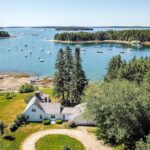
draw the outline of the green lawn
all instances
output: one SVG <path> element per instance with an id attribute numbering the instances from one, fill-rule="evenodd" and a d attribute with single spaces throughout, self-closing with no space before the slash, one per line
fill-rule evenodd
<path id="1" fill-rule="evenodd" d="M 36 149 L 39 150 L 63 150 L 66 145 L 71 149 L 69 150 L 85 150 L 83 145 L 77 140 L 71 137 L 64 135 L 57 135 L 53 134 L 55 135 L 48 135 L 40 139 L 36 144 Z"/>
<path id="2" fill-rule="evenodd" d="M 19 127 L 16 132 L 11 133 L 8 129 L 9 124 L 13 122 L 18 114 L 22 113 L 26 105 L 24 101 L 24 98 L 29 95 L 33 94 L 35 93 L 23 94 L 17 93 L 15 97 L 14 98 L 9 100 L 5 99 L 5 97 L 0 94 L 0 120 L 2 120 L 6 125 L 5 133 L 8 135 L 15 137 L 13 138 L 15 139 L 11 141 L 7 140 L 3 140 L 0 135 L 0 150 L 19 150 L 21 144 L 24 139 L 31 134 L 37 131 L 43 130 L 46 129 L 51 129 L 66 128 L 65 124 L 59 125 L 51 125 L 45 126 L 40 123 L 31 123 L 26 126 Z M 48 94 L 49 94 L 53 101 L 55 101 L 55 98 L 53 94 L 53 90 L 49 88 L 45 88 L 43 89 L 39 89 L 42 91 Z"/>

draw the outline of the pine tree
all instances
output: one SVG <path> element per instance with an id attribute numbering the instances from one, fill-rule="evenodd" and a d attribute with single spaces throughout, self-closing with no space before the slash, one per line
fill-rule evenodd
<path id="1" fill-rule="evenodd" d="M 71 80 L 73 65 L 73 60 L 72 51 L 68 45 L 65 50 L 65 86 L 64 84 L 66 95 L 66 100 L 68 100 L 70 96 L 70 92 Z"/>
<path id="2" fill-rule="evenodd" d="M 111 79 L 116 79 L 118 77 L 118 73 L 119 69 L 122 65 L 123 63 L 120 55 L 116 56 L 114 56 L 110 61 L 108 65 L 107 72 L 106 77 L 105 75 L 105 80 L 108 81 L 113 80 Z"/>
<path id="3" fill-rule="evenodd" d="M 62 99 L 64 99 L 64 70 L 65 66 L 64 53 L 62 49 L 61 48 L 58 52 L 56 60 L 56 62 L 55 66 L 56 70 L 54 82 L 55 87 L 54 89 L 57 95 L 60 96 L 61 96 Z"/>
<path id="4" fill-rule="evenodd" d="M 70 103 L 73 105 L 79 104 L 81 100 L 81 95 L 82 97 L 85 88 L 88 83 L 88 81 L 85 75 L 85 73 L 82 68 L 81 61 L 82 63 L 80 56 L 80 50 L 81 49 L 77 48 L 75 50 L 74 58 L 74 62 L 72 75 L 71 84 L 71 98 Z"/>

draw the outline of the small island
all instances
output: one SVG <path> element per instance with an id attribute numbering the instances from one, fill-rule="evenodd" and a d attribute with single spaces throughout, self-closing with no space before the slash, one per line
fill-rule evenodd
<path id="1" fill-rule="evenodd" d="M 89 31 L 94 29 L 90 27 L 81 27 L 73 26 L 70 26 L 66 27 L 55 27 L 55 30 L 60 31 Z"/>
<path id="2" fill-rule="evenodd" d="M 9 33 L 5 31 L 0 31 L 0 38 L 3 38 L 10 37 Z"/>
<path id="3" fill-rule="evenodd" d="M 112 43 L 129 44 L 140 44 L 150 46 L 150 30 L 124 30 L 120 31 L 111 30 L 107 31 L 91 32 L 67 32 L 56 34 L 54 38 L 53 42 L 64 43 Z"/>

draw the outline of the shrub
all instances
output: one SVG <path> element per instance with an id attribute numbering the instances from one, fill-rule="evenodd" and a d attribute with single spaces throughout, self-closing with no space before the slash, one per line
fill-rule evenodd
<path id="1" fill-rule="evenodd" d="M 136 141 L 136 146 L 135 150 L 150 150 L 150 134 L 144 138 L 144 139 L 145 140 L 141 139 L 137 142 Z"/>
<path id="2" fill-rule="evenodd" d="M 11 132 L 15 132 L 16 131 L 18 127 L 16 123 L 12 123 L 11 125 L 10 123 L 9 129 Z"/>
<path id="3" fill-rule="evenodd" d="M 77 126 L 74 121 L 70 121 L 69 123 L 68 121 L 68 127 L 71 128 L 75 128 Z"/>
<path id="4" fill-rule="evenodd" d="M 63 149 L 64 150 L 71 150 L 69 146 L 65 145 Z"/>
<path id="5" fill-rule="evenodd" d="M 59 119 L 54 122 L 57 124 L 62 124 L 63 122 L 63 120 Z"/>
<path id="6" fill-rule="evenodd" d="M 9 135 L 5 134 L 4 136 L 3 134 L 3 139 L 10 141 L 16 140 L 14 139 L 16 138 L 11 135 Z"/>
<path id="7" fill-rule="evenodd" d="M 51 121 L 47 119 L 45 119 L 45 121 L 44 119 L 42 123 L 45 125 L 47 125 L 51 124 Z"/>
<path id="8" fill-rule="evenodd" d="M 34 91 L 35 89 L 35 87 L 31 84 L 25 84 L 23 85 L 19 88 L 19 92 L 22 93 L 29 93 Z"/>
<path id="9" fill-rule="evenodd" d="M 0 120 L 0 134 L 3 136 L 4 135 L 6 126 L 3 122 L 3 121 Z"/>
<path id="10" fill-rule="evenodd" d="M 6 98 L 5 99 L 9 100 L 7 99 L 11 99 L 16 96 L 13 92 L 7 92 L 2 95 Z"/>
<path id="11" fill-rule="evenodd" d="M 125 149 L 124 145 L 120 145 L 118 146 L 113 149 L 114 150 L 124 150 Z"/>
<path id="12" fill-rule="evenodd" d="M 32 95 L 28 95 L 27 98 L 26 96 L 24 100 L 26 104 L 28 104 L 32 98 L 34 96 Z"/>
<path id="13" fill-rule="evenodd" d="M 15 122 L 17 126 L 19 126 L 23 124 L 26 124 L 27 122 L 27 121 L 24 115 L 20 114 L 16 116 Z"/>

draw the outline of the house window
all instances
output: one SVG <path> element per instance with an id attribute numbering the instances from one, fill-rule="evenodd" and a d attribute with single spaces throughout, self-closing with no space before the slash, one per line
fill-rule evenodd
<path id="1" fill-rule="evenodd" d="M 55 115 L 51 115 L 51 119 L 55 119 Z"/>
<path id="2" fill-rule="evenodd" d="M 36 112 L 36 109 L 32 109 L 32 112 Z"/>
<path id="3" fill-rule="evenodd" d="M 29 115 L 25 116 L 28 118 L 26 119 L 29 119 Z"/>
<path id="4" fill-rule="evenodd" d="M 65 115 L 63 115 L 63 120 L 65 120 Z"/>
<path id="5" fill-rule="evenodd" d="M 40 115 L 40 119 L 42 119 L 42 115 Z"/>

